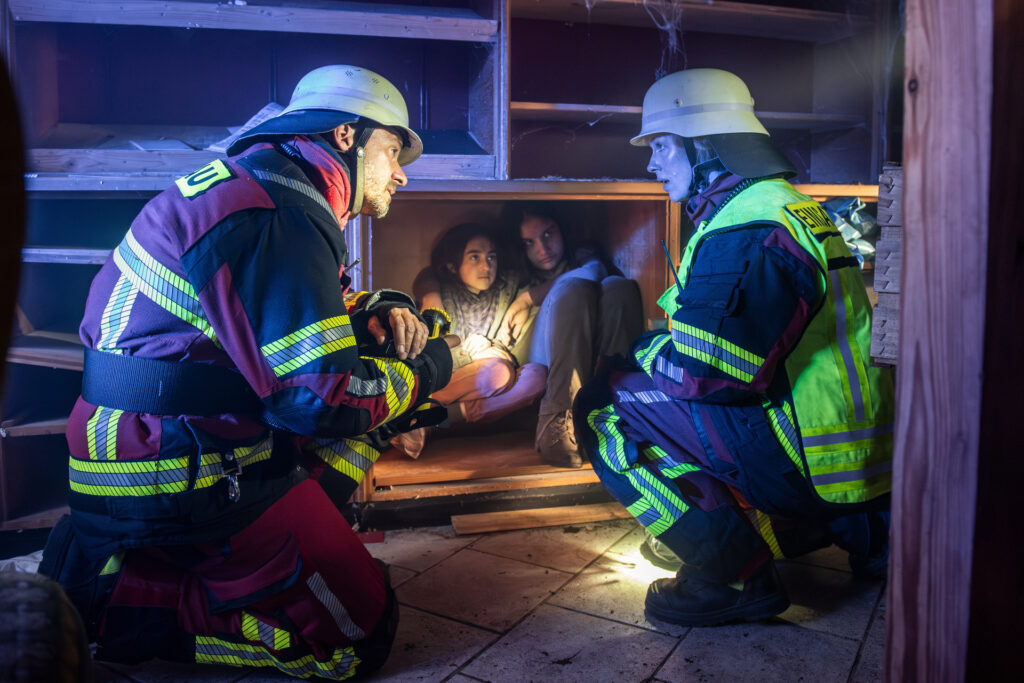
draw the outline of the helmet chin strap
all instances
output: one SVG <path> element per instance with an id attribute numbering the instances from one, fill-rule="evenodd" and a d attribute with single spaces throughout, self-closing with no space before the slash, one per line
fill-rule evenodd
<path id="1" fill-rule="evenodd" d="M 358 138 L 352 148 L 346 153 L 352 160 L 353 175 L 352 182 L 352 201 L 349 208 L 353 216 L 361 212 L 364 196 L 365 164 L 365 147 L 374 131 L 374 127 L 366 126 L 361 131 Z"/>
<path id="2" fill-rule="evenodd" d="M 683 144 L 691 170 L 691 181 L 687 191 L 687 200 L 703 191 L 708 187 L 711 174 L 716 171 L 723 171 L 727 170 L 718 156 L 699 163 L 697 163 L 697 152 L 692 138 L 683 137 Z"/>
<path id="3" fill-rule="evenodd" d="M 688 199 L 693 196 L 698 192 L 699 178 L 697 171 L 697 162 L 696 164 L 697 155 L 695 145 L 692 138 L 686 137 L 682 137 L 683 145 L 691 171 L 691 180 L 686 192 L 686 198 Z"/>

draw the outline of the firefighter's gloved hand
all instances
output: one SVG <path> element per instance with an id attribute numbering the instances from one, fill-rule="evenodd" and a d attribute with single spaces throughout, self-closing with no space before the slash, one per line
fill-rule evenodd
<path id="1" fill-rule="evenodd" d="M 448 415 L 447 408 L 436 400 L 428 399 L 427 401 L 411 411 L 372 430 L 366 435 L 374 446 L 381 450 L 388 448 L 390 440 L 396 435 L 424 427 L 439 425 L 446 420 Z"/>
<path id="2" fill-rule="evenodd" d="M 375 315 L 369 319 L 367 324 L 368 330 L 379 346 L 384 347 L 393 346 L 395 355 L 400 360 L 414 359 L 423 349 L 428 339 L 429 333 L 427 326 L 413 310 L 399 304 L 391 306 L 383 306 L 374 310 Z"/>

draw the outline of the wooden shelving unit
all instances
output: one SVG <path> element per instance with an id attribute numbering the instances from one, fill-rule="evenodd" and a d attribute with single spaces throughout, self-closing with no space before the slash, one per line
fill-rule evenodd
<path id="1" fill-rule="evenodd" d="M 82 51 L 103 63 L 95 68 L 116 80 L 131 72 L 131 65 L 112 67 L 103 50 L 145 49 L 147 40 L 134 31 L 163 40 L 157 29 L 193 42 L 196 32 L 211 36 L 213 31 L 241 36 L 254 32 L 270 36 L 264 50 L 253 49 L 251 59 L 237 63 L 239 83 L 267 77 L 262 74 L 246 75 L 268 54 L 270 96 L 287 103 L 293 81 L 277 88 L 278 79 L 293 79 L 319 64 L 346 60 L 310 55 L 316 61 L 297 69 L 293 65 L 311 48 L 291 36 L 350 37 L 361 45 L 350 61 L 388 62 L 389 45 L 402 45 L 394 55 L 407 61 L 417 55 L 430 63 L 410 86 L 432 94 L 437 79 L 437 90 L 457 94 L 465 100 L 460 118 L 457 106 L 438 116 L 436 103 L 425 98 L 419 121 L 410 121 L 427 143 L 427 153 L 407 169 L 411 177 L 452 178 L 504 178 L 504 123 L 507 108 L 503 88 L 497 87 L 506 69 L 500 0 L 484 0 L 469 7 L 461 0 L 454 0 L 451 7 L 393 3 L 326 2 L 322 0 L 256 0 L 240 3 L 206 0 L 6 0 L 12 30 L 7 51 L 15 77 L 21 69 L 27 94 L 29 190 L 51 191 L 155 190 L 223 155 L 207 147 L 229 135 L 229 126 L 241 125 L 257 108 L 237 111 L 220 126 L 121 120 L 120 112 L 112 108 L 106 121 L 94 118 L 106 105 L 98 103 L 81 111 L 92 120 L 70 118 L 61 103 L 61 88 L 52 89 L 52 84 L 66 82 L 67 91 L 78 94 L 67 73 L 73 70 L 54 59 L 55 50 Z M 207 67 L 195 69 L 194 96 L 202 100 L 204 91 L 216 99 L 223 87 L 203 82 Z M 190 69 L 187 62 L 174 66 L 170 52 L 164 74 L 173 77 Z M 31 35 L 25 58 L 19 59 L 20 29 Z M 391 77 L 409 89 L 412 72 Z M 165 46 L 153 45 L 154 51 L 179 49 L 177 37 Z M 411 93 L 413 106 L 420 106 L 420 93 Z M 94 25 L 114 34 L 89 33 Z M 463 74 L 444 68 L 448 64 L 461 67 Z M 51 90 L 36 87 L 33 83 L 51 83 Z"/>
<path id="2" fill-rule="evenodd" d="M 362 258 L 356 285 L 407 289 L 439 234 L 460 221 L 494 219 L 505 201 L 552 200 L 575 214 L 626 274 L 640 283 L 647 318 L 661 314 L 654 301 L 672 280 L 658 240 L 679 254 L 685 233 L 683 213 L 645 173 L 645 150 L 629 147 L 628 138 L 638 130 L 643 92 L 664 60 L 656 18 L 678 7 L 692 66 L 723 65 L 764 91 L 755 95 L 757 114 L 788 154 L 802 163 L 799 190 L 819 200 L 851 195 L 873 203 L 879 198 L 874 165 L 881 99 L 846 86 L 845 80 L 878 68 L 860 57 L 874 39 L 871 18 L 845 12 L 713 0 L 408 0 L 411 4 L 296 0 L 1 0 L 3 50 L 24 110 L 30 202 L 51 207 L 91 199 L 89 210 L 109 214 L 110 237 L 68 240 L 79 206 L 39 213 L 22 254 L 36 288 L 49 287 L 84 307 L 85 294 L 51 273 L 72 264 L 79 280 L 105 261 L 128 225 L 110 205 L 142 201 L 222 154 L 212 148 L 268 101 L 286 102 L 298 76 L 324 63 L 355 63 L 379 71 L 405 90 L 414 126 L 424 139 L 427 153 L 406 169 L 410 179 L 384 221 L 360 217 L 345 228 L 352 258 Z M 591 468 L 560 470 L 542 464 L 527 431 L 436 439 L 418 460 L 386 452 L 367 478 L 358 500 L 364 510 L 485 507 L 599 505 L 608 499 Z M 0 420 L 0 524 L 4 529 L 51 525 L 62 510 L 52 490 L 28 504 L 14 485 L 43 486 L 25 466 L 36 442 L 55 486 L 67 450 L 62 441 L 68 418 L 40 410 L 4 411 Z M 23 325 L 6 359 L 26 373 L 80 372 L 84 353 L 76 334 Z M 78 320 L 53 320 L 25 308 L 42 328 L 74 330 Z M 196 76 L 166 100 L 153 99 L 184 72 Z M 220 56 L 242 51 L 253 58 L 223 68 Z M 762 63 L 769 52 L 787 65 L 769 72 Z M 55 299 L 40 296 L 21 303 L 41 307 Z M 474 517 L 466 529 L 499 522 Z M 131 99 L 142 88 L 154 101 Z"/>

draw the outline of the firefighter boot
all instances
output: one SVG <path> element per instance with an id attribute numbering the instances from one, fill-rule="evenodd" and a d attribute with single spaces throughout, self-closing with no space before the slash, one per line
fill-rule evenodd
<path id="1" fill-rule="evenodd" d="M 582 459 L 579 452 L 575 436 L 571 410 L 547 415 L 541 414 L 539 418 L 535 443 L 536 449 L 545 463 L 553 467 L 578 468 L 582 466 Z"/>
<path id="2" fill-rule="evenodd" d="M 729 583 L 692 576 L 685 576 L 685 567 L 674 579 L 658 579 L 649 586 L 645 602 L 646 614 L 658 620 L 685 626 L 710 626 L 738 620 L 754 621 L 767 619 L 784 611 L 790 604 L 773 562 L 768 562 L 751 577 L 741 582 Z"/>

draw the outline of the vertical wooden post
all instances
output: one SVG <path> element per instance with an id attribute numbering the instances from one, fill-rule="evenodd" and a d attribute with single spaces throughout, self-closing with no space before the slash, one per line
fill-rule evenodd
<path id="1" fill-rule="evenodd" d="M 1024 6 L 1017 0 L 996 0 L 994 18 L 991 183 L 989 190 L 987 287 L 980 447 L 970 609 L 970 628 L 966 661 L 968 681 L 1008 680 L 1021 677 L 1021 618 L 1024 611 L 1024 527 L 1015 509 L 1024 475 L 1021 440 L 1021 390 L 1024 384 L 1024 222 L 1021 218 L 1021 200 L 1024 196 L 1024 97 L 1020 87 L 1020 75 L 1024 69 Z"/>
<path id="2" fill-rule="evenodd" d="M 969 628 L 971 575 L 979 460 L 987 265 L 991 124 L 993 0 L 908 0 L 904 140 L 904 249 L 897 393 L 896 465 L 894 471 L 892 557 L 886 665 L 886 678 L 890 683 L 964 681 Z"/>

